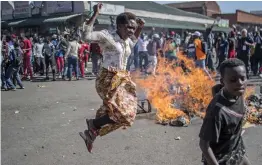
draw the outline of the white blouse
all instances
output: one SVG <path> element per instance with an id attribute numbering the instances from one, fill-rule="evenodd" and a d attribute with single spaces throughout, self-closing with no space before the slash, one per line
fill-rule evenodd
<path id="1" fill-rule="evenodd" d="M 131 50 L 135 45 L 137 41 L 136 39 L 132 39 L 128 38 L 128 39 L 124 41 L 120 37 L 116 32 L 117 31 L 110 32 L 107 30 L 97 31 L 93 31 L 93 25 L 84 25 L 83 28 L 83 34 L 82 36 L 83 40 L 93 42 L 97 42 L 102 50 L 103 59 L 103 63 L 102 66 L 106 69 L 112 67 L 118 70 L 126 70 L 126 69 L 128 58 L 131 54 Z"/>

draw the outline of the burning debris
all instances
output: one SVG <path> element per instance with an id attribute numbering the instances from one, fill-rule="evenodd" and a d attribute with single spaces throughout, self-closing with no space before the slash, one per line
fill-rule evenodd
<path id="1" fill-rule="evenodd" d="M 262 124 L 262 94 L 258 95 L 251 95 L 246 98 L 246 102 L 248 110 L 246 118 L 247 121 L 254 124 Z"/>
<path id="2" fill-rule="evenodd" d="M 144 79 L 140 79 L 136 78 L 135 81 L 141 88 L 145 89 L 149 102 L 154 106 L 157 111 L 156 115 L 156 119 L 158 124 L 176 126 L 188 126 L 192 118 L 196 116 L 203 118 L 205 114 L 205 111 L 209 103 L 213 97 L 211 88 L 215 85 L 215 81 L 210 79 L 202 69 L 196 68 L 193 60 L 189 59 L 182 54 L 178 54 L 178 61 L 174 63 L 167 62 L 163 57 L 158 60 L 157 74 L 154 76 L 149 76 Z M 249 103 L 250 112 L 248 113 L 247 120 L 252 123 L 261 123 L 261 96 L 259 97 L 250 95 L 252 90 L 248 90 L 245 95 Z M 255 107 L 256 111 L 253 111 Z"/>

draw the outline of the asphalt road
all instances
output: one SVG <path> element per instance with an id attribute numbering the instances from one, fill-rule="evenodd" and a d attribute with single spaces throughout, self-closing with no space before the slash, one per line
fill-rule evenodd
<path id="1" fill-rule="evenodd" d="M 101 101 L 96 92 L 94 86 L 94 80 L 82 80 L 69 82 L 65 81 L 49 82 L 24 82 L 26 89 L 14 91 L 2 92 L 2 115 L 2 123 L 1 127 L 2 131 L 2 155 L 1 160 L 3 165 L 87 165 L 85 164 L 94 165 L 200 165 L 201 153 L 198 144 L 199 140 L 198 135 L 202 121 L 198 119 L 194 120 L 189 127 L 184 128 L 156 125 L 154 119 L 154 114 L 147 114 L 139 115 L 133 127 L 126 130 L 118 130 L 104 137 L 98 138 L 94 145 L 93 154 L 89 154 L 78 132 L 86 129 L 85 118 L 92 118 L 95 114 L 95 109 L 99 108 Z M 247 147 L 248 156 L 253 165 L 261 165 L 262 159 L 262 134 L 261 127 L 257 126 L 246 130 L 244 137 Z M 174 140 L 180 135 L 181 140 Z"/>

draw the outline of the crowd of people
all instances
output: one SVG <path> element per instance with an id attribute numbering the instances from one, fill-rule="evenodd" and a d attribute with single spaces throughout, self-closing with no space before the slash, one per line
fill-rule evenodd
<path id="1" fill-rule="evenodd" d="M 79 40 L 77 36 L 73 36 L 68 32 L 66 31 L 62 34 L 55 34 L 48 36 L 35 35 L 30 37 L 22 36 L 17 37 L 15 34 L 4 36 L 2 36 L 1 75 L 2 85 L 2 89 L 7 90 L 16 90 L 16 84 L 18 84 L 22 90 L 24 87 L 21 80 L 27 80 L 32 81 L 36 77 L 45 75 L 45 79 L 49 81 L 50 70 L 51 68 L 52 80 L 56 81 L 57 78 L 61 78 L 64 80 L 68 79 L 70 82 L 72 79 L 72 73 L 74 70 L 74 76 L 77 80 L 85 77 L 85 72 L 87 69 L 87 65 L 88 61 L 92 61 L 92 74 L 97 76 L 99 69 L 99 65 L 102 59 L 100 47 L 97 43 L 89 43 Z M 22 75 L 22 78 L 19 76 Z"/>
<path id="2" fill-rule="evenodd" d="M 202 68 L 211 79 L 210 72 L 215 72 L 224 60 L 232 58 L 239 58 L 246 64 L 247 76 L 249 79 L 250 71 L 256 76 L 262 77 L 262 29 L 253 33 L 248 33 L 245 28 L 239 33 L 234 26 L 229 34 L 224 32 L 216 33 L 212 33 L 213 25 L 205 30 L 202 34 L 196 30 L 193 34 L 187 31 L 184 34 L 184 39 L 181 39 L 180 35 L 173 30 L 167 33 L 157 32 L 152 28 L 151 34 L 142 33 L 139 38 L 137 43 L 133 49 L 131 49 L 131 54 L 128 59 L 126 69 L 130 71 L 138 70 L 144 73 L 156 74 L 156 69 L 158 60 L 158 56 L 164 57 L 170 61 L 176 61 L 178 51 L 183 52 L 187 57 L 193 59 L 197 67 Z M 18 37 L 15 34 L 2 36 L 2 54 L 1 71 L 2 89 L 7 90 L 16 90 L 16 83 L 21 89 L 25 89 L 21 80 L 28 80 L 32 81 L 34 77 L 45 75 L 45 79 L 49 81 L 50 68 L 53 82 L 58 78 L 71 81 L 73 77 L 77 80 L 84 77 L 87 70 L 87 62 L 92 61 L 92 73 L 94 76 L 98 74 L 101 62 L 103 62 L 102 51 L 98 43 L 94 42 L 89 43 L 80 39 L 80 36 L 76 33 L 71 32 L 67 29 L 64 33 L 53 34 L 48 36 L 36 35 L 27 37 L 23 35 Z"/>
<path id="3" fill-rule="evenodd" d="M 207 108 L 207 112 L 199 135 L 200 139 L 200 147 L 203 154 L 203 160 L 204 164 L 231 164 L 229 165 L 249 164 L 242 138 L 242 125 L 246 111 L 243 97 L 246 86 L 246 79 L 249 75 L 250 68 L 256 76 L 261 70 L 261 52 L 262 48 L 261 43 L 261 30 L 252 34 L 248 34 L 244 28 L 239 34 L 234 27 L 230 34 L 220 33 L 217 35 L 212 33 L 212 27 L 207 29 L 203 34 L 197 31 L 191 34 L 187 31 L 184 41 L 180 43 L 179 36 L 172 31 L 167 34 L 153 32 L 150 34 L 141 33 L 143 29 L 145 22 L 137 17 L 133 13 L 127 12 L 118 15 L 116 19 L 116 30 L 111 32 L 107 30 L 95 31 L 93 27 L 96 20 L 101 11 L 102 5 L 103 4 L 99 3 L 93 7 L 94 12 L 91 17 L 83 22 L 83 28 L 81 33 L 66 33 L 55 35 L 48 37 L 35 36 L 29 39 L 25 36 L 17 37 L 14 35 L 8 36 L 4 36 L 2 40 L 2 71 L 1 75 L 2 83 L 2 88 L 14 90 L 16 89 L 13 78 L 23 90 L 24 87 L 20 79 L 20 73 L 25 80 L 28 76 L 31 81 L 36 74 L 46 75 L 46 79 L 49 79 L 49 66 L 51 66 L 53 80 L 56 80 L 57 76 L 71 81 L 73 71 L 76 78 L 83 77 L 85 64 L 88 60 L 91 52 L 92 61 L 97 61 L 103 57 L 100 68 L 97 63 L 93 63 L 93 73 L 97 75 L 96 84 L 96 89 L 98 94 L 103 101 L 101 107 L 97 110 L 95 118 L 90 119 L 86 119 L 87 128 L 82 132 L 78 132 L 84 141 L 88 151 L 91 152 L 95 141 L 97 137 L 106 135 L 122 127 L 126 128 L 131 126 L 135 120 L 137 108 L 137 102 L 136 85 L 132 80 L 128 71 L 132 71 L 131 67 L 134 62 L 134 70 L 140 70 L 141 72 L 148 73 L 150 63 L 153 67 L 152 74 L 156 74 L 155 69 L 157 66 L 158 55 L 164 57 L 168 61 L 175 62 L 178 58 L 177 54 L 182 46 L 184 54 L 195 61 L 196 66 L 204 70 L 209 77 L 210 70 L 216 72 L 216 68 L 213 58 L 215 49 L 219 62 L 218 66 L 221 76 L 221 83 L 222 89 L 217 92 Z M 92 41 L 89 48 L 87 41 Z M 92 48 L 93 43 L 99 44 Z M 100 56 L 92 56 L 99 54 Z"/>

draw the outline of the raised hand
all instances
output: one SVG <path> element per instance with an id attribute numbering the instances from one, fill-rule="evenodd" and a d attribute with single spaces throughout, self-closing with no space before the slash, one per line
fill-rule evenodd
<path id="1" fill-rule="evenodd" d="M 139 17 L 136 21 L 138 25 L 138 28 L 143 28 L 145 24 L 145 20 L 140 18 Z"/>
<path id="2" fill-rule="evenodd" d="M 93 6 L 93 10 L 95 14 L 100 14 L 100 12 L 102 8 L 103 4 L 102 3 L 98 3 L 98 4 Z"/>

